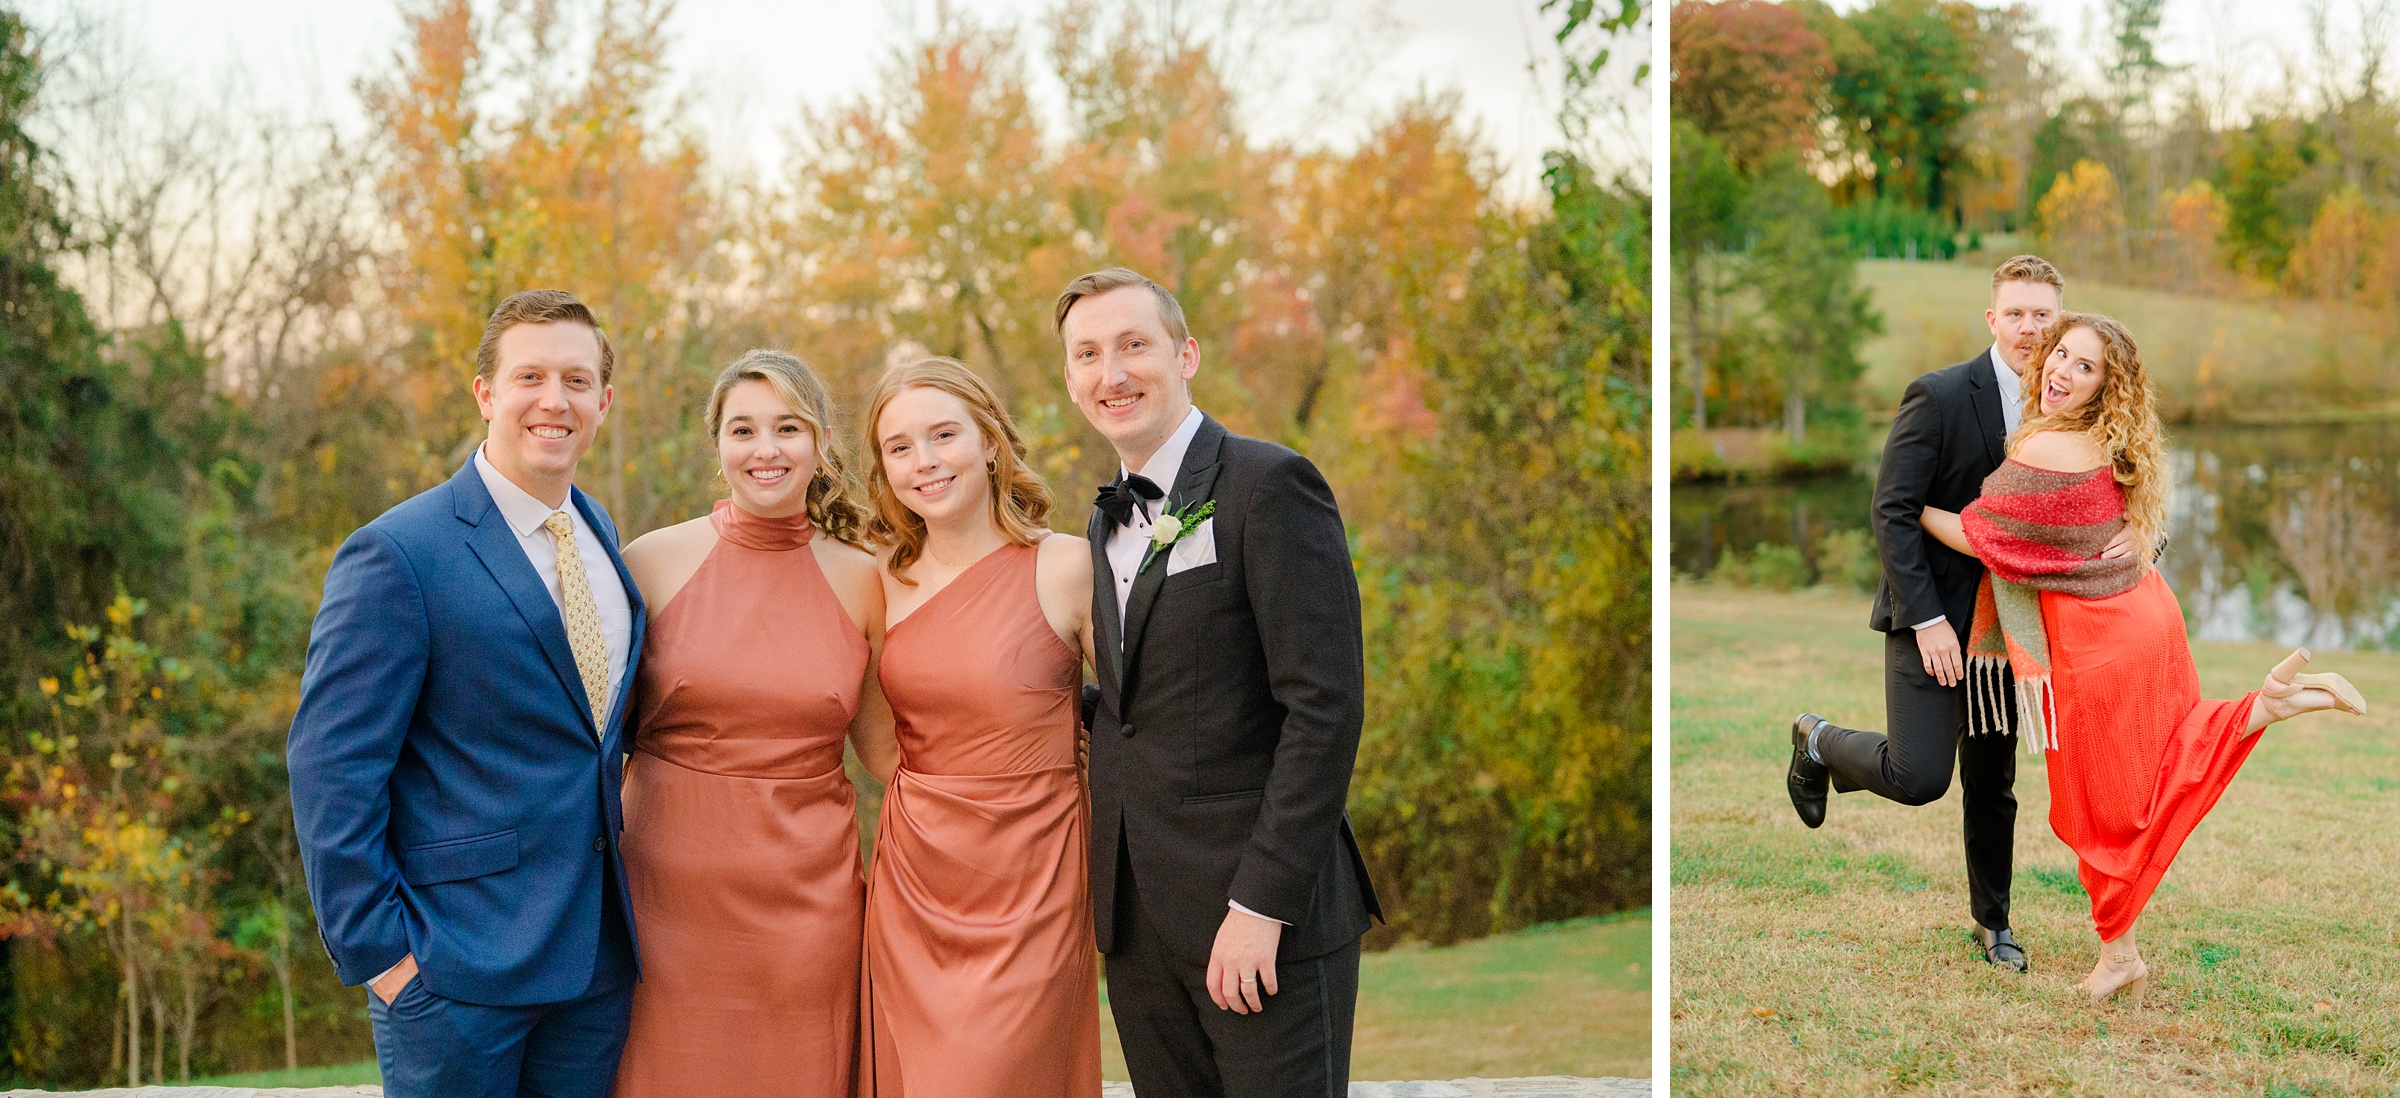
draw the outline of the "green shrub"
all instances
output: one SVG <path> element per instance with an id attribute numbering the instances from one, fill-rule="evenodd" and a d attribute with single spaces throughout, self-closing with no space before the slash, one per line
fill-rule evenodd
<path id="1" fill-rule="evenodd" d="M 1711 573 L 1712 578 L 1744 587 L 1757 586 L 1782 592 L 1809 586 L 1810 572 L 1808 562 L 1797 547 L 1779 543 L 1761 543 L 1746 554 L 1739 550 L 1728 550 Z"/>
<path id="2" fill-rule="evenodd" d="M 1881 576 L 1880 556 L 1870 532 L 1863 528 L 1832 529 L 1818 539 L 1816 546 L 1816 568 L 1819 582 L 1865 592 L 1875 591 Z"/>

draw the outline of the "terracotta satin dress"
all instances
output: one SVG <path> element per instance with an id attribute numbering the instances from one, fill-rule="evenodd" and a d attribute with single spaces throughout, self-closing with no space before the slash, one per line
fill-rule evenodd
<path id="1" fill-rule="evenodd" d="M 2087 599 L 2045 590 L 2039 599 L 2051 658 L 2060 734 L 2048 761 L 2052 829 L 2078 856 L 2079 875 L 2091 899 L 2095 929 L 2104 941 L 2121 937 L 2137 920 L 2184 841 L 2216 802 L 2259 740 L 2245 733 L 2256 692 L 2233 701 L 2203 699 L 2179 603 L 2159 572 L 2149 568 L 2133 589 L 2107 598 Z"/>
<path id="2" fill-rule="evenodd" d="M 843 739 L 859 703 L 870 647 L 818 568 L 806 519 L 764 520 L 721 501 L 710 519 L 721 539 L 697 571 L 650 623 L 635 694 L 638 729 L 626 771 L 624 854 L 643 966 L 615 1091 L 618 1098 L 691 1095 L 850 1098 L 855 1074 L 863 896 L 854 791 L 843 770 Z"/>
<path id="3" fill-rule="evenodd" d="M 1097 977 L 1088 877 L 1088 818 L 1076 756 L 1082 657 L 1057 637 L 1036 597 L 1036 547 L 1009 545 L 985 556 L 887 632 L 880 681 L 896 716 L 901 763 L 882 804 L 866 910 L 865 1051 L 860 1094 L 886 1098 L 1094 1098 L 1101 1089 Z"/>

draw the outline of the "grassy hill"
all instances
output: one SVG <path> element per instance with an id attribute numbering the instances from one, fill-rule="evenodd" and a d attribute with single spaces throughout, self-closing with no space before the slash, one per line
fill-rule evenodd
<path id="1" fill-rule="evenodd" d="M 2141 346 L 2166 414 L 2235 423 L 2400 417 L 2400 360 L 2395 359 L 2391 317 L 2236 290 L 2219 295 L 2181 294 L 2080 280 L 2068 271 L 2067 308 L 2109 314 L 2127 325 Z M 1868 366 L 1859 390 L 1868 406 L 1885 414 L 1896 407 L 1907 382 L 1918 374 L 1967 358 L 1991 344 L 1980 316 L 1991 298 L 1988 265 L 1881 260 L 1860 262 L 1860 275 L 1884 321 L 1884 332 L 1861 349 Z"/>

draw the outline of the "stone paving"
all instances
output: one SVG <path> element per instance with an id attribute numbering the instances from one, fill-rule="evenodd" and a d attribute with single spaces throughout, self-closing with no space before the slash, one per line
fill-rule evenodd
<path id="1" fill-rule="evenodd" d="M 1443 1082 L 1419 1081 L 1355 1082 L 1350 1085 L 1349 1098 L 1646 1098 L 1652 1092 L 1650 1079 L 1550 1077 L 1508 1079 L 1470 1078 Z M 208 1086 L 120 1088 L 74 1092 L 23 1090 L 0 1091 L 0 1098 L 381 1098 L 382 1088 L 367 1085 L 318 1088 L 261 1088 Z M 1131 1085 L 1121 1082 L 1103 1083 L 1102 1098 L 1135 1098 Z"/>

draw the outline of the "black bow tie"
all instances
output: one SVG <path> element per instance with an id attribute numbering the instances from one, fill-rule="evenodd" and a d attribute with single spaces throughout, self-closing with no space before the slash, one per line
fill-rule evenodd
<path id="1" fill-rule="evenodd" d="M 1124 476 L 1099 488 L 1095 500 L 1095 506 L 1108 516 L 1113 525 L 1121 527 L 1129 523 L 1135 507 L 1140 507 L 1146 519 L 1150 516 L 1147 501 L 1162 499 L 1164 492 L 1156 483 L 1141 475 L 1133 474 Z"/>

